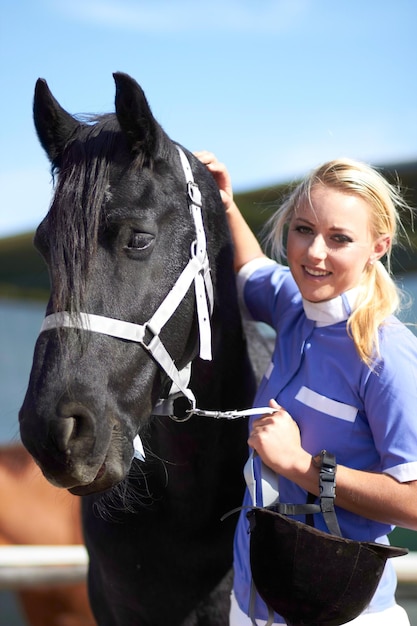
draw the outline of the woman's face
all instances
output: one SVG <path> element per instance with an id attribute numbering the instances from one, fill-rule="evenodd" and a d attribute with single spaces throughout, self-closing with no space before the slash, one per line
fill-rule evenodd
<path id="1" fill-rule="evenodd" d="M 329 300 L 358 285 L 367 265 L 376 261 L 386 252 L 390 243 L 390 237 L 385 235 L 376 239 L 371 235 L 369 205 L 365 200 L 354 194 L 344 193 L 322 185 L 316 185 L 311 192 L 311 203 L 306 202 L 296 210 L 289 224 L 287 247 L 287 258 L 293 276 L 303 297 L 309 301 L 316 302 Z"/>

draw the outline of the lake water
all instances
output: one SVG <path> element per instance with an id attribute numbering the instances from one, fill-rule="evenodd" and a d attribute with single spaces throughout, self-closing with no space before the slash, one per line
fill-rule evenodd
<path id="1" fill-rule="evenodd" d="M 8 442 L 19 438 L 18 421 L 18 412 L 23 400 L 29 376 L 34 346 L 44 315 L 45 305 L 28 301 L 9 300 L 0 298 L 0 443 Z M 410 309 L 403 314 L 403 320 L 412 323 L 417 323 L 417 273 L 412 273 L 401 280 L 401 285 L 406 292 L 411 295 L 413 301 Z"/>
<path id="2" fill-rule="evenodd" d="M 45 313 L 45 305 L 31 302 L 0 299 L 0 443 L 15 440 L 18 436 L 18 420 L 17 416 L 24 397 L 31 365 L 34 345 Z"/>

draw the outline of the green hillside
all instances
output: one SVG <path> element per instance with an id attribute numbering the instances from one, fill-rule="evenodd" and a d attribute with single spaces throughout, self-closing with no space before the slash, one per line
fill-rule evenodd
<path id="1" fill-rule="evenodd" d="M 0 239 L 0 295 L 11 297 L 46 299 L 49 288 L 48 272 L 42 259 L 32 245 L 33 233 L 26 233 L 17 236 Z M 282 184 L 246 192 L 235 194 L 236 200 L 242 211 L 255 233 L 260 237 L 263 225 L 273 212 L 280 199 L 288 190 L 288 185 Z M 417 161 L 398 165 L 382 167 L 383 172 L 391 182 L 396 182 L 398 176 L 402 187 L 406 192 L 406 197 L 410 205 L 417 208 Z M 413 270 L 417 270 L 417 234 L 412 232 L 411 225 L 407 225 L 413 244 L 411 249 L 406 246 L 406 241 L 401 243 L 406 247 L 398 248 L 394 256 L 394 271 L 401 272 Z"/>
<path id="2" fill-rule="evenodd" d="M 33 233 L 26 233 L 18 236 L 0 239 L 0 295 L 9 297 L 28 298 L 33 298 L 46 300 L 49 292 L 49 281 L 47 268 L 42 258 L 33 246 Z"/>

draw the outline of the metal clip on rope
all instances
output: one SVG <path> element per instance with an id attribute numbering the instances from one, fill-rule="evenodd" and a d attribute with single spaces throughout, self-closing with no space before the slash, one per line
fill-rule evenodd
<path id="1" fill-rule="evenodd" d="M 255 415 L 272 414 L 277 410 L 270 407 L 254 407 L 254 408 L 239 410 L 228 410 L 224 411 L 208 410 L 201 409 L 197 408 L 193 408 L 187 411 L 190 416 L 195 415 L 201 417 L 207 417 L 217 419 L 224 419 L 231 420 Z"/>

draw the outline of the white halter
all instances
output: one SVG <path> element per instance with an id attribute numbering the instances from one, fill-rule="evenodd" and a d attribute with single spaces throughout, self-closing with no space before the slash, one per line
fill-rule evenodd
<path id="1" fill-rule="evenodd" d="M 188 387 L 188 373 L 180 373 L 174 362 L 162 343 L 158 335 L 176 310 L 194 281 L 200 342 L 200 358 L 211 361 L 211 331 L 210 318 L 214 303 L 213 289 L 206 247 L 206 240 L 201 211 L 202 202 L 201 193 L 194 179 L 188 160 L 181 148 L 177 146 L 186 180 L 189 200 L 189 208 L 195 224 L 196 237 L 191 246 L 190 259 L 174 285 L 152 317 L 142 325 L 87 313 L 70 314 L 69 312 L 60 312 L 49 315 L 44 320 L 40 332 L 59 327 L 71 327 L 100 333 L 138 343 L 147 350 L 164 370 L 178 388 L 189 400 L 193 408 L 196 403 L 194 395 Z M 147 345 L 144 340 L 146 331 L 150 331 L 153 337 Z"/>
<path id="2" fill-rule="evenodd" d="M 267 411 L 256 409 L 245 411 L 206 411 L 196 408 L 196 399 L 189 385 L 191 370 L 191 363 L 179 370 L 158 336 L 162 329 L 175 312 L 187 293 L 190 286 L 194 282 L 198 323 L 199 328 L 200 358 L 207 360 L 212 360 L 210 318 L 213 311 L 214 298 L 201 209 L 202 205 L 202 197 L 198 186 L 195 182 L 188 159 L 180 147 L 176 146 L 179 154 L 186 181 L 190 212 L 193 218 L 196 232 L 196 238 L 191 245 L 190 259 L 170 291 L 150 319 L 141 325 L 87 313 L 72 314 L 65 311 L 52 314 L 44 319 L 40 332 L 60 327 L 77 328 L 108 335 L 137 343 L 148 351 L 173 382 L 168 399 L 158 401 L 152 412 L 154 414 L 172 415 L 173 400 L 180 395 L 184 395 L 189 401 L 191 407 L 187 414 L 186 420 L 193 414 L 219 418 L 223 417 L 228 419 Z M 144 452 L 139 436 L 135 437 L 134 444 L 136 457 L 144 460 Z M 145 343 L 145 334 L 147 330 L 153 335 L 149 343 Z"/>

